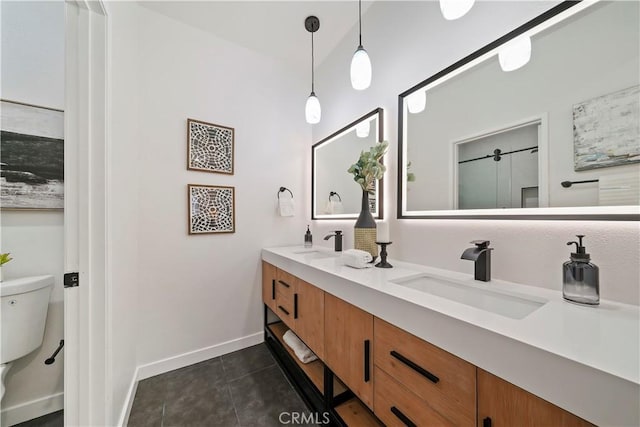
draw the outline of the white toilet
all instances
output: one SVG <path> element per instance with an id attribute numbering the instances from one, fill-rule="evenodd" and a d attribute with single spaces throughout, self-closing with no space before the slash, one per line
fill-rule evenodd
<path id="1" fill-rule="evenodd" d="M 1 320 L 0 327 L 1 344 L 0 349 L 0 401 L 4 395 L 5 389 L 4 382 L 6 374 L 14 360 L 21 358 L 36 349 L 42 344 L 51 290 L 55 279 L 50 275 L 44 275 L 4 281 L 0 282 L 0 316 Z"/>

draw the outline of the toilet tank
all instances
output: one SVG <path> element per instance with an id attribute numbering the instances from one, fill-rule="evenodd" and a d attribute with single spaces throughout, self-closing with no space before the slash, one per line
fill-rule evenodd
<path id="1" fill-rule="evenodd" d="M 9 280 L 0 282 L 0 334 L 1 338 L 0 355 L 0 364 L 8 363 L 26 355 L 42 345 L 51 290 L 54 283 L 53 276 L 45 275 Z"/>

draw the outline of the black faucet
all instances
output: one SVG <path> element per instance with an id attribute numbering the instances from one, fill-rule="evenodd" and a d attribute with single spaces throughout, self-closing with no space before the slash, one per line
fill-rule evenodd
<path id="1" fill-rule="evenodd" d="M 335 237 L 334 245 L 334 249 L 337 253 L 342 251 L 342 240 L 343 236 L 341 230 L 338 230 L 334 232 L 336 234 L 330 234 L 324 237 L 324 240 L 328 240 L 332 237 Z"/>
<path id="2" fill-rule="evenodd" d="M 475 264 L 474 269 L 474 279 L 477 280 L 487 282 L 491 280 L 491 252 L 494 248 L 489 248 L 490 241 L 486 240 L 474 240 L 474 241 L 469 242 L 477 246 L 465 250 L 460 259 L 472 260 Z"/>

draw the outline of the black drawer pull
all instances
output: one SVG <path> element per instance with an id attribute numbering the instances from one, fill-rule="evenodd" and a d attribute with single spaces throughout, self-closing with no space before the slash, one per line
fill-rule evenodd
<path id="1" fill-rule="evenodd" d="M 364 343 L 364 382 L 369 382 L 370 378 L 370 340 L 365 340 Z"/>
<path id="2" fill-rule="evenodd" d="M 294 319 L 297 319 L 298 317 L 298 295 L 296 292 L 294 295 Z"/>
<path id="3" fill-rule="evenodd" d="M 414 370 L 428 379 L 434 383 L 439 383 L 439 378 L 402 355 L 395 351 L 390 351 L 390 355 L 397 359 Z"/>
<path id="4" fill-rule="evenodd" d="M 290 285 L 285 282 L 281 280 L 278 280 L 279 283 L 287 288 L 291 287 L 290 286 Z"/>
<path id="5" fill-rule="evenodd" d="M 279 309 L 285 313 L 287 315 L 291 314 L 287 311 L 287 310 L 282 307 L 283 306 L 278 305 L 278 309 Z"/>
<path id="6" fill-rule="evenodd" d="M 483 427 L 492 427 L 492 421 L 490 417 L 485 417 L 483 421 Z"/>
<path id="7" fill-rule="evenodd" d="M 275 300 L 275 279 L 272 279 L 272 300 Z"/>
<path id="8" fill-rule="evenodd" d="M 390 408 L 391 412 L 399 419 L 408 427 L 416 427 L 418 426 L 414 423 L 405 415 L 398 409 L 394 406 Z"/>

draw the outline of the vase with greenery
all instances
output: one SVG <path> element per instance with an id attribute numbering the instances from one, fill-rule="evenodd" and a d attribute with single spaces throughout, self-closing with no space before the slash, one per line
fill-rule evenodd
<path id="1" fill-rule="evenodd" d="M 361 211 L 354 227 L 354 248 L 369 252 L 375 260 L 378 255 L 378 248 L 376 242 L 376 224 L 370 210 L 369 199 L 370 194 L 374 195 L 376 190 L 376 182 L 382 178 L 386 169 L 381 161 L 388 148 L 388 142 L 384 141 L 370 148 L 369 151 L 362 151 L 357 162 L 351 166 L 347 171 L 353 175 L 355 181 L 362 187 L 362 194 Z"/>
<path id="2" fill-rule="evenodd" d="M 10 253 L 0 253 L 0 283 L 2 280 L 2 268 L 4 265 L 13 259 L 10 257 Z"/>

